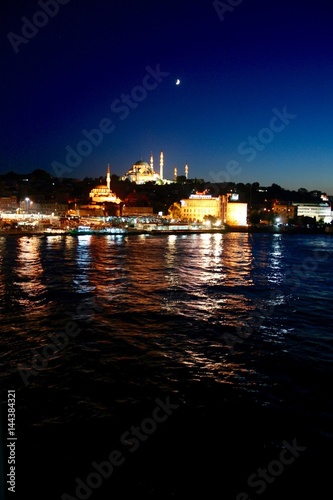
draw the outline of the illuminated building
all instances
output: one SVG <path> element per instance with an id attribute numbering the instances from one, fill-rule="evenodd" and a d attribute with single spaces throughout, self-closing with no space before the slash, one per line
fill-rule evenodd
<path id="1" fill-rule="evenodd" d="M 243 203 L 239 202 L 239 193 L 230 193 L 227 198 L 228 201 L 226 207 L 226 224 L 229 226 L 247 226 L 247 203 Z"/>
<path id="2" fill-rule="evenodd" d="M 149 164 L 147 161 L 140 160 L 133 164 L 133 166 L 127 171 L 125 175 L 121 177 L 121 180 L 128 180 L 137 184 L 144 184 L 148 182 L 155 182 L 159 184 L 170 184 L 174 182 L 177 182 L 178 170 L 176 166 L 174 167 L 173 176 L 173 180 L 166 179 L 164 175 L 164 155 L 163 151 L 160 151 L 159 164 L 159 174 L 154 169 L 154 162 L 153 155 L 151 152 Z M 185 176 L 187 180 L 188 174 L 189 168 L 186 162 L 185 169 Z"/>
<path id="3" fill-rule="evenodd" d="M 293 203 L 297 210 L 297 216 L 301 216 L 315 218 L 317 222 L 322 219 L 326 223 L 331 223 L 332 219 L 332 214 L 330 202 L 322 196 L 322 202 L 318 203 Z"/>
<path id="4" fill-rule="evenodd" d="M 160 177 L 147 162 L 141 160 L 136 162 L 128 172 L 123 176 L 122 181 L 127 179 L 138 184 L 143 184 L 147 182 L 156 181 L 160 180 Z"/>
<path id="5" fill-rule="evenodd" d="M 34 202 L 28 198 L 21 201 L 19 206 L 21 213 L 40 214 L 45 214 L 50 215 L 52 214 L 56 216 L 65 216 L 68 211 L 68 203 L 46 202 Z"/>
<path id="6" fill-rule="evenodd" d="M 214 197 L 205 191 L 203 192 L 197 192 L 186 199 L 181 199 L 181 219 L 191 222 L 203 222 L 203 220 L 209 216 L 214 217 L 221 220 L 221 222 L 230 226 L 240 226 L 247 225 L 247 203 L 229 202 L 228 199 L 231 195 L 222 195 Z"/>
<path id="7" fill-rule="evenodd" d="M 111 185 L 110 169 L 110 165 L 108 165 L 106 180 L 106 185 L 99 185 L 92 189 L 89 196 L 93 202 L 97 203 L 101 203 L 101 204 L 106 202 L 119 204 L 121 201 L 111 190 L 110 183 Z"/>
<path id="8" fill-rule="evenodd" d="M 247 203 L 231 202 L 227 202 L 227 209 L 226 222 L 228 226 L 247 226 Z"/>
<path id="9" fill-rule="evenodd" d="M 122 178 L 123 181 L 127 179 L 138 184 L 143 184 L 149 182 L 158 182 L 162 183 L 167 182 L 163 177 L 164 159 L 164 155 L 162 151 L 160 153 L 160 173 L 155 172 L 154 169 L 153 155 L 151 153 L 150 159 L 150 163 L 140 160 L 135 163 L 130 170 L 129 169 Z"/>
<path id="10" fill-rule="evenodd" d="M 185 219 L 191 222 L 198 221 L 196 222 L 201 222 L 208 216 L 219 218 L 224 222 L 225 214 L 224 206 L 227 200 L 225 196 L 214 197 L 205 191 L 203 192 L 197 192 L 186 199 L 181 199 L 181 219 Z"/>

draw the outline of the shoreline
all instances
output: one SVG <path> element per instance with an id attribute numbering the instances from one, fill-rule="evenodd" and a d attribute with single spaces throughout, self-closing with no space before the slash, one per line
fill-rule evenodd
<path id="1" fill-rule="evenodd" d="M 56 236 L 80 236 L 85 235 L 110 236 L 155 235 L 170 235 L 207 234 L 224 234 L 236 232 L 245 233 L 278 234 L 286 234 L 331 235 L 333 234 L 333 228 L 328 228 L 328 231 L 324 230 L 327 228 L 271 228 L 246 227 L 214 228 L 182 229 L 167 229 L 163 230 L 155 229 L 150 230 L 129 228 L 130 229 L 123 233 L 112 233 L 91 231 L 76 233 L 72 231 L 59 232 L 31 231 L 20 231 L 12 230 L 0 231 L 0 237 L 7 236 L 37 236 L 41 237 Z"/>

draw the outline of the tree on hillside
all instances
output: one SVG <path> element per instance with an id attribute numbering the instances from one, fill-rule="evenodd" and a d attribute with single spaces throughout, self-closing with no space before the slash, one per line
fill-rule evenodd
<path id="1" fill-rule="evenodd" d="M 181 217 L 181 207 L 180 203 L 176 202 L 175 202 L 169 207 L 168 212 L 169 214 L 172 219 L 180 219 Z"/>

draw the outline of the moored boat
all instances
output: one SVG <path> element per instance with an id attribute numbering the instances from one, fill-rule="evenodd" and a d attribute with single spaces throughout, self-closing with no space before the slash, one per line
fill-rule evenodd
<path id="1" fill-rule="evenodd" d="M 89 226 L 80 225 L 76 228 L 74 228 L 69 230 L 69 234 L 74 235 L 98 235 L 119 234 L 127 234 L 127 231 L 128 232 L 126 228 L 118 227 L 114 227 L 92 228 Z"/>

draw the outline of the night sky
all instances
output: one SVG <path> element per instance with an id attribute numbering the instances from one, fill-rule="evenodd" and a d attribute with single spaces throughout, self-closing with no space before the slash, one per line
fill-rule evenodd
<path id="1" fill-rule="evenodd" d="M 1 4 L 1 101 L 0 174 L 12 171 L 25 174 L 40 167 L 52 174 L 79 178 L 104 176 L 109 162 L 113 174 L 122 175 L 139 159 L 148 161 L 152 150 L 157 171 L 160 149 L 164 151 L 164 176 L 172 180 L 174 165 L 183 175 L 185 162 L 189 163 L 189 177 L 214 182 L 258 182 L 263 186 L 276 183 L 287 189 L 318 189 L 333 195 L 333 28 L 333 5 L 326 0 L 309 1 L 305 0 L 233 0 L 215 3 L 209 0 L 157 2 L 153 1 L 59 0 L 56 9 L 52 0 L 49 7 L 59 11 L 52 16 L 42 13 L 41 2 L 6 0 Z M 43 25 L 34 32 L 24 27 L 23 17 Z M 84 132 L 102 128 L 102 132 L 93 134 L 94 146 Z M 78 150 L 83 154 L 66 157 L 70 149 Z"/>

